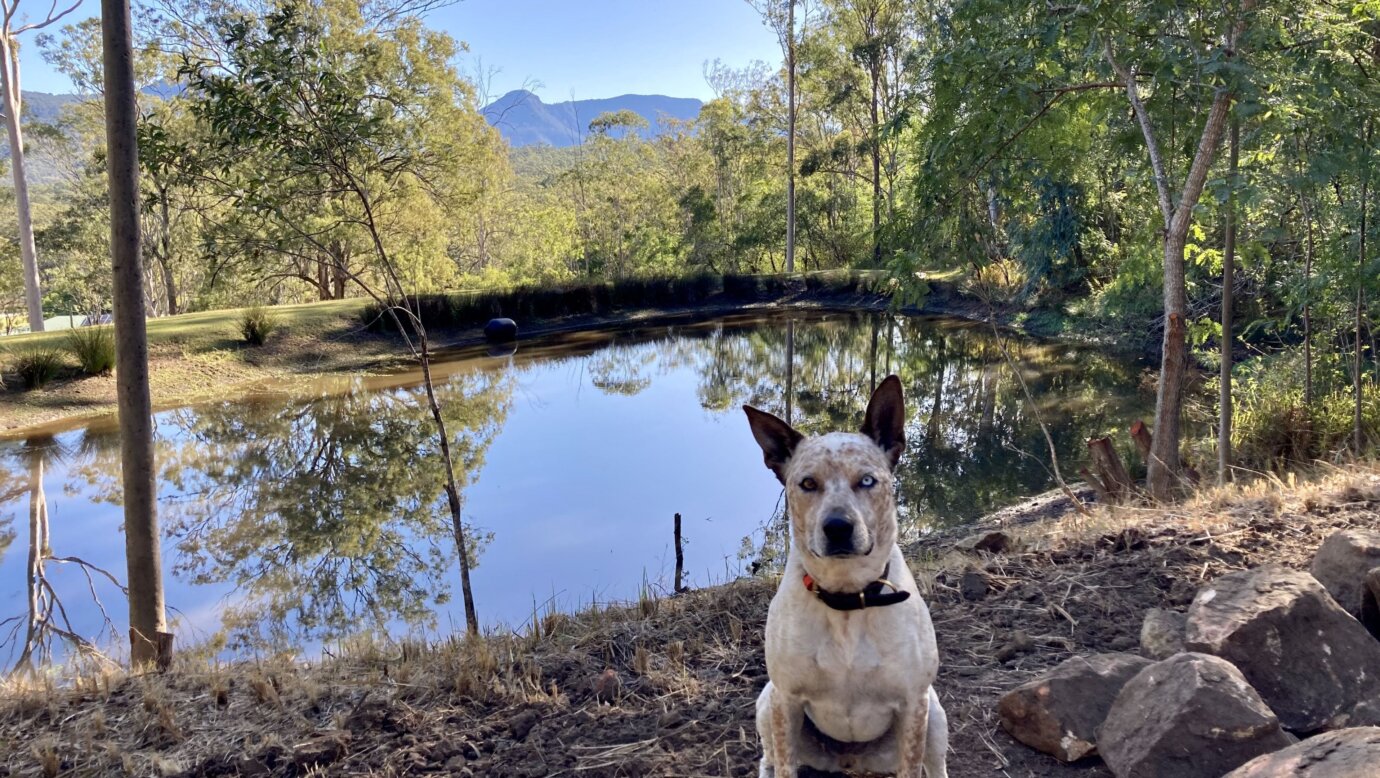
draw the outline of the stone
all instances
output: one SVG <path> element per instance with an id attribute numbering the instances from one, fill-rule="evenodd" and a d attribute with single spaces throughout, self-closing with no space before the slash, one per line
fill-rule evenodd
<path id="1" fill-rule="evenodd" d="M 516 339 L 518 331 L 517 323 L 509 318 L 493 318 L 485 326 L 483 332 L 486 340 L 499 343 L 512 341 Z"/>
<path id="2" fill-rule="evenodd" d="M 1228 774 L 1225 778 L 1370 778 L 1380 772 L 1380 727 L 1362 727 L 1340 730 L 1319 735 L 1277 752 L 1259 757 Z"/>
<path id="3" fill-rule="evenodd" d="M 1281 728 L 1279 720 L 1236 668 L 1223 659 L 1198 653 L 1182 653 L 1144 668 L 1122 688 L 1096 735 L 1101 756 L 1117 778 L 1218 778 L 1252 759 L 1289 746 L 1294 741 Z"/>
<path id="4" fill-rule="evenodd" d="M 1166 659 L 1184 650 L 1185 631 L 1187 616 L 1182 613 L 1153 607 L 1147 613 L 1143 622 L 1140 634 L 1140 651 L 1143 656 L 1157 661 Z"/>
<path id="5" fill-rule="evenodd" d="M 979 571 L 969 570 L 961 576 L 959 584 L 961 596 L 967 601 L 977 601 L 985 598 L 989 590 L 989 583 L 986 575 Z"/>
<path id="6" fill-rule="evenodd" d="M 1368 571 L 1366 578 L 1366 585 L 1368 596 L 1363 600 L 1362 613 L 1359 619 L 1372 635 L 1380 639 L 1380 566 Z"/>
<path id="7" fill-rule="evenodd" d="M 622 683 L 614 669 L 606 669 L 595 681 L 593 686 L 596 699 L 599 703 L 612 704 L 617 702 L 622 689 Z"/>
<path id="8" fill-rule="evenodd" d="M 1073 762 L 1096 753 L 1096 730 L 1102 723 L 1122 687 L 1151 662 L 1133 654 L 1111 653 L 1073 657 L 1043 675 L 1008 692 L 998 701 L 998 714 L 1001 727 L 1016 740 L 1066 762 Z"/>
<path id="9" fill-rule="evenodd" d="M 509 728 L 514 740 L 520 742 L 525 740 L 536 724 L 540 721 L 541 717 L 538 711 L 534 709 L 529 709 L 513 717 L 509 724 Z"/>
<path id="10" fill-rule="evenodd" d="M 1380 532 L 1360 529 L 1348 529 L 1331 534 L 1321 545 L 1315 554 L 1311 567 L 1312 574 L 1326 589 L 1341 607 L 1357 619 L 1361 618 L 1364 602 L 1370 595 L 1366 585 L 1366 576 L 1371 570 L 1380 566 Z"/>
<path id="11" fill-rule="evenodd" d="M 1219 656 L 1234 664 L 1280 719 L 1285 729 L 1302 734 L 1348 727 L 1380 724 L 1380 644 L 1330 597 L 1319 582 L 1309 574 L 1274 565 L 1224 575 L 1201 589 L 1187 613 L 1185 649 Z"/>
<path id="12" fill-rule="evenodd" d="M 1004 532 L 997 530 L 975 533 L 961 539 L 954 544 L 954 549 L 963 552 L 975 554 L 981 552 L 993 554 L 1005 553 L 1011 546 L 1011 538 Z"/>

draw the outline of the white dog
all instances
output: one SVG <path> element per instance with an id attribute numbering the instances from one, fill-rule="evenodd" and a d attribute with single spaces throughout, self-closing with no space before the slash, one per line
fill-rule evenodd
<path id="1" fill-rule="evenodd" d="M 893 470 L 904 448 L 904 403 L 900 380 L 891 375 L 876 389 L 869 403 L 861 433 L 833 433 L 807 438 L 775 416 L 744 405 L 754 437 L 763 449 L 765 463 L 785 486 L 792 540 L 782 582 L 770 605 L 766 629 L 766 658 L 769 680 L 757 702 L 757 727 L 763 750 L 761 777 L 794 778 L 802 765 L 825 771 L 861 771 L 892 774 L 902 778 L 927 778 L 946 778 L 947 720 L 933 686 L 938 670 L 937 646 L 930 615 L 899 547 Z"/>

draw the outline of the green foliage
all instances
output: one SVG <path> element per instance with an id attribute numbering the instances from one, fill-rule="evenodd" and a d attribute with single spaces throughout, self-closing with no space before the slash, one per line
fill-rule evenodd
<path id="1" fill-rule="evenodd" d="M 239 324 L 241 335 L 245 343 L 254 346 L 263 346 L 279 326 L 278 319 L 272 311 L 262 306 L 254 306 L 247 309 L 242 313 Z"/>
<path id="2" fill-rule="evenodd" d="M 113 326 L 90 326 L 71 329 L 66 336 L 66 348 L 77 360 L 82 372 L 88 375 L 96 375 L 106 373 L 115 367 L 115 343 Z"/>
<path id="3" fill-rule="evenodd" d="M 1317 460 L 1333 461 L 1353 454 L 1355 398 L 1345 366 L 1338 359 L 1327 359 L 1315 369 L 1314 397 L 1311 405 L 1305 402 L 1301 351 L 1293 350 L 1259 359 L 1242 366 L 1234 383 L 1235 414 L 1232 445 L 1239 466 L 1259 470 L 1281 469 Z M 1362 445 L 1369 450 L 1380 444 L 1380 387 L 1369 374 L 1362 380 Z"/>
<path id="4" fill-rule="evenodd" d="M 42 388 L 60 375 L 65 366 L 62 351 L 52 347 L 39 346 L 17 350 L 11 354 L 10 365 L 23 387 L 30 390 Z"/>

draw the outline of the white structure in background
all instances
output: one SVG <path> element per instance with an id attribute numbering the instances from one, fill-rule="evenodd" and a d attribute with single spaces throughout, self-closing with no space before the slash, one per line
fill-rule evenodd
<path id="1" fill-rule="evenodd" d="M 71 329 L 88 326 L 112 324 L 112 314 L 104 313 L 97 315 L 65 315 L 52 317 L 44 320 L 44 330 L 49 331 Z M 17 335 L 29 332 L 29 328 L 23 323 L 8 329 L 0 327 L 0 335 Z"/>

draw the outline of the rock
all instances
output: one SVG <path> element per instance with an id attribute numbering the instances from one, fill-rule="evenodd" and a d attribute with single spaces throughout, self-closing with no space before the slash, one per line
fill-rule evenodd
<path id="1" fill-rule="evenodd" d="M 493 318 L 486 324 L 483 331 L 485 339 L 491 342 L 508 342 L 516 339 L 518 330 L 516 322 L 509 318 Z"/>
<path id="2" fill-rule="evenodd" d="M 621 680 L 613 669 L 607 669 L 594 681 L 594 691 L 597 702 L 612 704 L 618 701 L 622 686 Z"/>
<path id="3" fill-rule="evenodd" d="M 1380 638 L 1380 566 L 1369 571 L 1366 578 L 1366 587 L 1369 595 L 1364 598 L 1360 620 L 1373 636 Z"/>
<path id="4" fill-rule="evenodd" d="M 959 583 L 960 593 L 965 600 L 976 601 L 985 598 L 989 590 L 988 578 L 982 572 L 974 570 L 968 570 L 962 576 Z"/>
<path id="5" fill-rule="evenodd" d="M 1096 753 L 1096 730 L 1102 723 L 1122 687 L 1140 671 L 1151 664 L 1149 660 L 1131 654 L 1116 653 L 1073 657 L 1047 673 L 1008 692 L 997 704 L 1001 727 L 1018 741 L 1066 762 L 1072 762 Z"/>
<path id="6" fill-rule="evenodd" d="M 1005 532 L 994 530 L 970 535 L 956 542 L 953 547 L 958 551 L 975 554 L 981 552 L 996 554 L 1003 553 L 1011 547 L 1011 539 Z"/>
<path id="7" fill-rule="evenodd" d="M 994 658 L 1001 662 L 1005 663 L 1013 659 L 1017 656 L 1032 650 L 1035 646 L 1033 639 L 1025 632 L 1021 630 L 1016 630 L 1011 633 L 1010 640 L 994 653 Z"/>
<path id="8" fill-rule="evenodd" d="M 1279 721 L 1236 668 L 1221 658 L 1195 653 L 1183 653 L 1144 668 L 1122 688 L 1096 735 L 1101 756 L 1117 778 L 1217 778 L 1256 757 L 1290 746 L 1292 739 L 1281 729 Z"/>
<path id="9" fill-rule="evenodd" d="M 1339 730 L 1314 737 L 1282 750 L 1256 758 L 1223 778 L 1368 778 L 1375 775 L 1380 761 L 1380 728 L 1365 727 Z"/>
<path id="10" fill-rule="evenodd" d="M 1312 574 L 1344 609 L 1354 617 L 1361 618 L 1364 601 L 1370 597 L 1366 584 L 1366 576 L 1371 570 L 1380 566 L 1380 532 L 1360 529 L 1349 529 L 1334 533 L 1323 542 L 1315 554 L 1311 567 Z"/>
<path id="11" fill-rule="evenodd" d="M 1158 608 L 1152 608 L 1147 613 L 1143 622 L 1140 635 L 1140 649 L 1143 656 L 1157 661 L 1166 659 L 1184 650 L 1185 631 L 1187 618 L 1185 614 Z"/>
<path id="12" fill-rule="evenodd" d="M 1333 600 L 1313 576 L 1274 565 L 1224 575 L 1201 589 L 1187 613 L 1185 649 L 1212 654 L 1233 663 L 1273 710 L 1285 728 L 1298 733 L 1380 724 L 1380 644 Z"/>
<path id="13" fill-rule="evenodd" d="M 509 728 L 514 740 L 520 742 L 526 739 L 526 738 L 533 728 L 540 720 L 541 716 L 535 709 L 529 709 L 515 716 L 509 723 Z"/>

